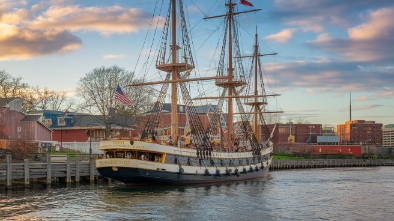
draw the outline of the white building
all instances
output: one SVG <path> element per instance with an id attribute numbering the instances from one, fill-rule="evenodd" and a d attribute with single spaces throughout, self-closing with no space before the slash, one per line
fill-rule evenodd
<path id="1" fill-rule="evenodd" d="M 394 147 L 394 124 L 391 124 L 383 126 L 382 131 L 383 129 L 383 147 Z"/>

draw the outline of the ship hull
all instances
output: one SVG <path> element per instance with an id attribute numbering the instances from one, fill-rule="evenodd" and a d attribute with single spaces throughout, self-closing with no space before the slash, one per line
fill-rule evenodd
<path id="1" fill-rule="evenodd" d="M 166 184 L 173 185 L 194 184 L 224 182 L 257 179 L 267 175 L 272 159 L 270 155 L 273 147 L 265 149 L 260 152 L 260 156 L 253 155 L 252 152 L 213 152 L 210 157 L 206 153 L 205 157 L 198 154 L 197 150 L 193 149 L 184 149 L 177 147 L 159 144 L 136 141 L 131 144 L 129 141 L 121 140 L 114 140 L 112 141 L 102 141 L 100 145 L 105 152 L 112 156 L 96 160 L 96 167 L 101 176 L 130 185 L 151 184 Z M 125 157 L 130 153 L 134 157 Z"/>
<path id="2" fill-rule="evenodd" d="M 111 168 L 98 168 L 99 173 L 104 177 L 119 181 L 124 183 L 127 185 L 152 185 L 159 184 L 176 185 L 199 184 L 203 184 L 225 182 L 235 181 L 250 180 L 261 178 L 267 175 L 269 170 L 269 165 L 261 169 L 250 171 L 249 170 L 245 173 L 241 171 L 236 174 L 233 170 L 231 173 L 218 175 L 214 174 L 206 175 L 208 174 L 183 174 L 179 172 L 174 172 L 151 170 L 147 169 L 133 168 L 119 168 L 115 171 Z"/>

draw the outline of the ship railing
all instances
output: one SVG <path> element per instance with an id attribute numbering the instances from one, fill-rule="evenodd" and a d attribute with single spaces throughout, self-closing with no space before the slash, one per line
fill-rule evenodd
<path id="1" fill-rule="evenodd" d="M 214 152 L 216 151 L 212 152 L 212 157 L 215 158 L 240 158 L 251 157 L 251 152 Z M 174 150 L 174 154 L 186 156 L 195 157 L 196 156 L 196 152 L 195 150 L 185 149 L 177 149 L 179 150 Z M 272 152 L 272 146 L 271 148 L 263 150 L 262 154 L 267 154 L 271 152 Z"/>

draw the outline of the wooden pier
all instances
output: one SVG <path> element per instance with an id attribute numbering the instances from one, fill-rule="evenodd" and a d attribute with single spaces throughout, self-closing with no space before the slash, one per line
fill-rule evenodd
<path id="1" fill-rule="evenodd" d="M 394 160 L 380 159 L 290 159 L 277 159 L 272 161 L 272 166 L 271 164 L 270 170 L 292 169 L 315 168 L 341 167 L 363 167 L 386 166 L 394 166 Z"/>
<path id="2" fill-rule="evenodd" d="M 23 186 L 28 187 L 33 183 L 40 183 L 50 185 L 53 183 L 79 183 L 82 179 L 92 183 L 100 176 L 95 166 L 95 161 L 93 158 L 87 159 L 77 155 L 72 159 L 68 156 L 61 156 L 52 155 L 47 154 L 45 162 L 38 162 L 25 159 L 23 163 L 12 163 L 12 159 L 11 155 L 7 155 L 7 159 L 6 163 L 0 163 L 0 187 L 12 188 L 14 186 Z M 310 168 L 348 167 L 363 167 L 386 166 L 394 166 L 394 160 L 378 159 L 274 159 L 269 170 L 299 169 Z"/>
<path id="3" fill-rule="evenodd" d="M 45 162 L 31 162 L 26 158 L 23 163 L 12 163 L 12 159 L 11 155 L 7 155 L 6 163 L 0 163 L 0 186 L 5 186 L 6 188 L 10 188 L 15 185 L 18 186 L 23 185 L 28 188 L 32 182 L 43 183 L 50 186 L 52 183 L 61 182 L 69 183 L 74 182 L 79 183 L 81 179 L 90 181 L 90 183 L 94 183 L 95 179 L 98 175 L 95 165 L 95 160 L 92 158 L 86 160 L 77 155 L 71 160 L 69 156 L 60 156 L 52 155 L 47 154 Z"/>

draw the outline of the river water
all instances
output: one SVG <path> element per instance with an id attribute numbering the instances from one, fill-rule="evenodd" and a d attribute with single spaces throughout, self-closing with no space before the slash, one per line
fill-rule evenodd
<path id="1" fill-rule="evenodd" d="M 273 171 L 265 178 L 259 180 L 220 184 L 215 185 L 151 187 L 127 187 L 120 183 L 113 183 L 109 185 L 103 182 L 93 185 L 38 187 L 27 189 L 0 190 L 0 220 L 173 220 L 185 220 L 189 221 L 198 220 L 255 220 L 375 220 L 394 220 L 394 167 L 367 167 L 365 168 L 335 168 Z"/>

